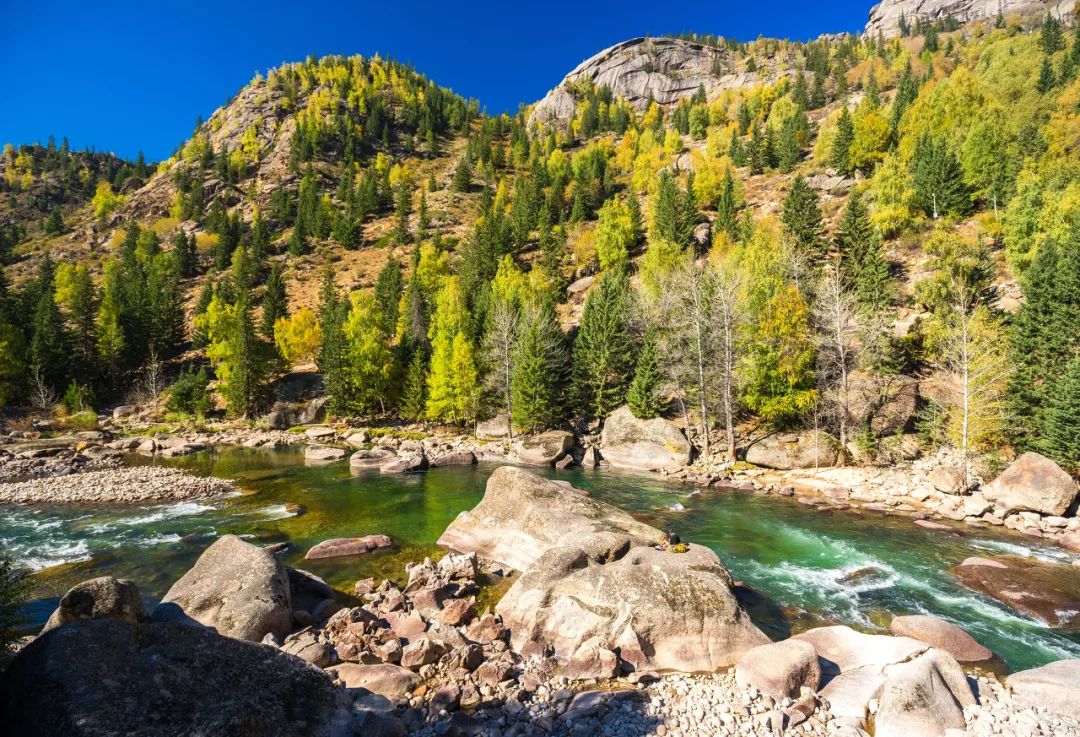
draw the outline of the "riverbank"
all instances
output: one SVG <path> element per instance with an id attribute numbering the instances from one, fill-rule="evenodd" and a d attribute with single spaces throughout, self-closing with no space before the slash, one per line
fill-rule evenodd
<path id="1" fill-rule="evenodd" d="M 97 503 L 128 504 L 151 502 L 163 503 L 205 498 L 236 492 L 236 486 L 230 481 L 187 473 L 177 469 L 135 466 L 83 472 L 0 484 L 0 504 L 93 504 Z"/>

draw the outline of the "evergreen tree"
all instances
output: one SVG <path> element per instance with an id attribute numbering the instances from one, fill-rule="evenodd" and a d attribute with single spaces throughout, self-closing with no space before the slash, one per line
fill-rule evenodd
<path id="1" fill-rule="evenodd" d="M 398 322 L 399 303 L 402 296 L 404 285 L 401 264 L 391 255 L 377 277 L 374 289 L 376 301 L 380 308 L 381 322 L 381 327 L 389 334 L 395 330 Z"/>
<path id="2" fill-rule="evenodd" d="M 1037 90 L 1040 94 L 1047 94 L 1056 86 L 1057 82 L 1050 57 L 1046 56 L 1043 60 L 1036 86 Z"/>
<path id="3" fill-rule="evenodd" d="M 854 140 L 854 132 L 853 121 L 845 105 L 837 122 L 837 128 L 830 155 L 830 165 L 846 176 L 852 172 L 850 153 Z"/>
<path id="4" fill-rule="evenodd" d="M 467 307 L 466 296 L 458 276 L 445 277 L 436 300 L 435 310 L 429 330 L 432 348 L 431 361 L 428 377 L 427 416 L 431 420 L 461 423 L 474 419 L 478 399 L 479 383 L 474 352 L 467 334 L 471 320 Z"/>
<path id="5" fill-rule="evenodd" d="M 274 340 L 274 326 L 278 319 L 288 316 L 287 297 L 284 278 L 280 266 L 275 263 L 271 268 L 266 280 L 262 302 L 262 312 L 260 324 L 260 331 L 265 339 Z"/>
<path id="6" fill-rule="evenodd" d="M 183 295 L 179 282 L 179 275 L 175 259 L 170 254 L 159 253 L 150 260 L 147 270 L 146 291 L 148 356 L 165 357 L 174 355 L 184 338 L 184 324 Z"/>
<path id="7" fill-rule="evenodd" d="M 888 301 L 888 265 L 881 253 L 881 239 L 869 218 L 869 212 L 859 192 L 855 191 L 850 195 L 837 228 L 835 244 L 845 263 L 844 270 L 851 279 L 859 303 L 862 307 L 873 310 L 885 306 Z"/>
<path id="8" fill-rule="evenodd" d="M 738 240 L 738 206 L 734 180 L 731 169 L 727 167 L 716 205 L 717 209 L 716 228 L 727 233 L 733 242 Z"/>
<path id="9" fill-rule="evenodd" d="M 1073 473 L 1080 471 L 1080 353 L 1076 353 L 1067 364 L 1059 380 L 1055 381 L 1049 394 L 1044 418 L 1041 424 L 1042 435 L 1039 445 L 1046 455 L 1061 464 L 1064 468 Z"/>
<path id="10" fill-rule="evenodd" d="M 941 215 L 965 215 L 971 210 L 972 202 L 959 161 L 944 138 L 936 139 L 927 133 L 917 143 L 912 163 L 912 173 L 916 205 L 935 219 Z"/>
<path id="11" fill-rule="evenodd" d="M 404 419 L 414 422 L 418 422 L 424 419 L 426 414 L 427 390 L 427 375 L 425 358 L 422 351 L 415 351 L 408 365 L 402 390 L 400 402 L 400 414 Z"/>
<path id="12" fill-rule="evenodd" d="M 472 181 L 472 171 L 470 163 L 467 157 L 462 157 L 456 165 L 451 183 L 451 189 L 456 192 L 464 193 L 469 191 Z"/>
<path id="13" fill-rule="evenodd" d="M 197 274 L 197 262 L 196 243 L 194 235 L 188 237 L 182 229 L 178 229 L 173 239 L 172 245 L 174 257 L 179 276 L 183 278 L 191 278 Z"/>
<path id="14" fill-rule="evenodd" d="M 47 235 L 58 235 L 64 231 L 64 223 L 60 211 L 58 207 L 54 207 L 50 212 L 45 221 L 43 229 Z"/>
<path id="15" fill-rule="evenodd" d="M 348 305 L 340 300 L 335 283 L 333 267 L 328 263 L 325 268 L 320 293 L 320 305 L 318 314 L 323 336 L 323 343 L 316 363 L 323 376 L 330 412 L 339 413 L 347 411 L 349 399 L 349 389 L 346 376 L 344 323 L 347 313 Z"/>
<path id="16" fill-rule="evenodd" d="M 215 367 L 221 393 L 231 414 L 245 418 L 250 417 L 260 406 L 265 388 L 264 383 L 269 367 L 267 359 L 267 347 L 256 338 L 247 292 L 241 292 L 235 304 L 230 305 L 215 296 L 201 320 L 205 321 L 209 340 L 207 355 Z"/>
<path id="17" fill-rule="evenodd" d="M 533 432 L 552 427 L 562 419 L 564 390 L 567 366 L 565 338 L 559 325 L 553 305 L 547 301 L 526 312 L 516 352 L 511 391 L 514 423 L 524 432 Z"/>
<path id="18" fill-rule="evenodd" d="M 408 221 L 412 210 L 412 183 L 406 180 L 399 184 L 395 207 L 395 217 L 394 238 L 397 243 L 402 244 L 410 242 L 411 238 Z"/>
<path id="19" fill-rule="evenodd" d="M 215 290 L 214 282 L 212 278 L 207 278 L 198 294 L 194 308 L 194 317 L 197 318 L 205 314 L 214 296 Z M 192 348 L 204 348 L 207 344 L 209 339 L 205 327 L 202 327 L 200 322 L 196 318 L 192 334 Z M 99 318 L 99 325 L 101 321 Z"/>
<path id="20" fill-rule="evenodd" d="M 47 386 L 56 391 L 67 385 L 69 377 L 68 342 L 64 321 L 54 297 L 55 271 L 50 257 L 46 255 L 38 274 L 39 294 L 32 318 L 32 335 L 29 346 L 28 363 L 32 376 L 39 377 Z"/>
<path id="21" fill-rule="evenodd" d="M 625 403 L 627 387 L 633 374 L 634 358 L 634 346 L 628 322 L 630 309 L 628 276 L 623 270 L 605 272 L 587 298 L 573 352 L 573 384 L 577 408 L 582 415 L 603 420 L 613 410 Z"/>
<path id="22" fill-rule="evenodd" d="M 661 381 L 658 364 L 658 352 L 655 340 L 651 335 L 646 335 L 638 359 L 634 375 L 627 394 L 627 403 L 634 416 L 640 419 L 649 419 L 659 416 L 665 406 L 658 394 Z"/>
<path id="23" fill-rule="evenodd" d="M 1053 14 L 1048 12 L 1045 17 L 1043 23 L 1040 36 L 1040 40 L 1043 51 L 1047 57 L 1065 48 L 1065 41 L 1061 22 Z"/>
<path id="24" fill-rule="evenodd" d="M 696 202 L 690 185 L 684 193 L 669 171 L 665 170 L 660 175 L 654 202 L 650 238 L 665 240 L 683 246 L 689 245 L 698 216 Z"/>
<path id="25" fill-rule="evenodd" d="M 819 258 L 825 253 L 824 229 L 818 196 L 802 176 L 797 176 L 784 200 L 781 218 L 785 228 L 794 240 L 795 246 L 800 253 L 811 258 Z"/>
<path id="26" fill-rule="evenodd" d="M 799 162 L 801 155 L 801 148 L 798 130 L 796 126 L 796 118 L 792 117 L 785 121 L 781 130 L 780 140 L 777 152 L 777 166 L 782 173 L 790 173 Z"/>
<path id="27" fill-rule="evenodd" d="M 351 410 L 365 415 L 377 408 L 385 411 L 394 369 L 394 355 L 390 345 L 390 334 L 386 327 L 386 322 L 373 294 L 365 292 L 354 292 L 351 296 L 351 307 L 342 328 L 344 336 L 344 362 L 346 379 L 348 383 L 348 405 Z"/>
<path id="28" fill-rule="evenodd" d="M 422 240 L 426 237 L 430 224 L 430 214 L 427 207 L 426 190 L 421 187 L 417 211 L 417 217 L 418 221 L 417 230 L 417 238 Z"/>

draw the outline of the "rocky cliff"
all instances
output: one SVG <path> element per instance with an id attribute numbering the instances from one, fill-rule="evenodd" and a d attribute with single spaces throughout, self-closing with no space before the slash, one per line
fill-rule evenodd
<path id="1" fill-rule="evenodd" d="M 529 122 L 565 122 L 573 117 L 576 104 L 573 89 L 575 83 L 586 81 L 598 87 L 607 85 L 615 97 L 625 99 L 639 109 L 645 109 L 650 98 L 662 105 L 671 105 L 694 95 L 701 86 L 711 98 L 719 90 L 741 87 L 773 80 L 780 74 L 779 67 L 770 60 L 758 61 L 757 71 L 746 71 L 745 63 L 729 50 L 681 39 L 641 37 L 622 42 L 602 51 L 583 62 L 571 72 L 534 107 Z"/>
<path id="2" fill-rule="evenodd" d="M 868 34 L 898 35 L 901 16 L 913 24 L 918 20 L 935 21 L 950 17 L 962 22 L 996 17 L 1000 12 L 1004 15 L 1038 16 L 1051 12 L 1062 18 L 1072 13 L 1075 0 L 885 0 L 872 8 L 866 30 Z"/>

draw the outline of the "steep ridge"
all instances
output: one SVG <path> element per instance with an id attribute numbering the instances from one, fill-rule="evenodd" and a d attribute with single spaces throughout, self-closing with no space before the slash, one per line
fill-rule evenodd
<path id="1" fill-rule="evenodd" d="M 886 0 L 872 7 L 865 33 L 876 35 L 880 33 L 888 38 L 900 34 L 901 18 L 913 24 L 918 21 L 933 22 L 948 18 L 962 23 L 976 20 L 1013 15 L 1029 16 L 1042 15 L 1049 12 L 1060 18 L 1073 14 L 1074 0 Z"/>

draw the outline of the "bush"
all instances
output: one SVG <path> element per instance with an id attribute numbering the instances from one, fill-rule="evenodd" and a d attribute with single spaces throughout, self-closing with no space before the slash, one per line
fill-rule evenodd
<path id="1" fill-rule="evenodd" d="M 208 389 L 208 378 L 204 368 L 196 370 L 188 368 L 183 371 L 170 389 L 166 407 L 170 411 L 184 413 L 190 415 L 203 415 L 210 409 L 211 405 Z"/>
<path id="2" fill-rule="evenodd" d="M 94 399 L 92 390 L 88 387 L 80 384 L 73 380 L 68 386 L 62 398 L 60 403 L 69 413 L 74 414 L 80 413 L 93 409 Z"/>

